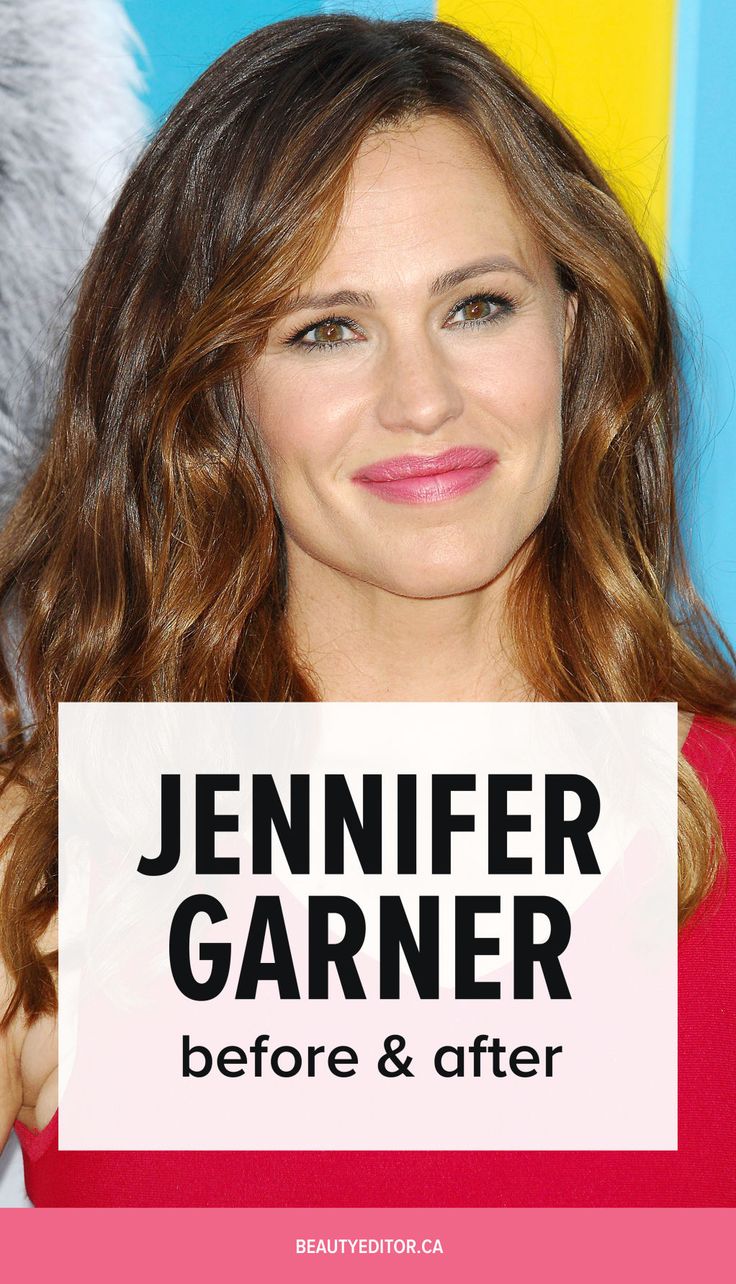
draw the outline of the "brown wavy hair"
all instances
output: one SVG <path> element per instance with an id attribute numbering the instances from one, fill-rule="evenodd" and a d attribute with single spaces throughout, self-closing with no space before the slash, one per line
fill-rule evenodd
<path id="1" fill-rule="evenodd" d="M 556 701 L 676 701 L 684 710 L 731 718 L 736 707 L 733 653 L 692 588 L 678 531 L 674 483 L 679 397 L 672 314 L 656 263 L 603 176 L 568 129 L 496 54 L 458 27 L 435 21 L 372 21 L 340 14 L 287 20 L 258 30 L 219 57 L 177 104 L 130 174 L 83 273 L 50 444 L 0 535 L 0 602 L 6 629 L 0 688 L 5 724 L 5 786 L 25 781 L 28 797 L 4 841 L 7 869 L 0 907 L 0 948 L 17 986 L 5 1022 L 22 1006 L 31 1017 L 55 1008 L 54 959 L 39 944 L 56 911 L 56 706 L 61 701 L 315 700 L 316 683 L 295 653 L 284 618 L 287 579 L 282 536 L 259 450 L 258 432 L 242 401 L 241 375 L 298 286 L 317 268 L 335 232 L 356 152 L 369 131 L 406 124 L 427 113 L 442 113 L 468 128 L 502 175 L 518 212 L 557 264 L 561 284 L 579 297 L 563 378 L 563 455 L 558 489 L 508 599 L 507 624 L 519 666 L 541 699 Z M 705 897 L 723 851 L 713 806 L 692 768 L 680 758 L 680 894 L 682 920 Z"/>

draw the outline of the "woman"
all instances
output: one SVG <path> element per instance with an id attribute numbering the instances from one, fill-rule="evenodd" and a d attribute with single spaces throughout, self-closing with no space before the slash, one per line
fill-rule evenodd
<path id="1" fill-rule="evenodd" d="M 1 674 L 7 725 L 2 950 L 5 966 L 4 1130 L 17 1121 L 33 1201 L 66 1204 L 731 1204 L 734 1052 L 729 1046 L 705 1087 L 700 1069 L 727 1039 L 723 1013 L 736 994 L 728 942 L 736 921 L 733 888 L 723 896 L 719 881 L 734 834 L 736 681 L 717 629 L 691 588 L 678 537 L 673 481 L 677 428 L 677 382 L 668 302 L 654 262 L 600 173 L 561 123 L 496 56 L 464 32 L 438 22 L 379 23 L 339 16 L 291 20 L 260 30 L 228 51 L 183 97 L 132 173 L 96 247 L 82 283 L 61 399 L 48 452 L 10 518 L 1 547 L 3 603 L 24 622 L 18 664 L 32 713 L 25 732 L 11 655 Z M 676 700 L 682 709 L 680 783 L 681 1019 L 681 1150 L 663 1154 L 100 1154 L 58 1153 L 54 1070 L 55 708 L 60 700 Z"/>

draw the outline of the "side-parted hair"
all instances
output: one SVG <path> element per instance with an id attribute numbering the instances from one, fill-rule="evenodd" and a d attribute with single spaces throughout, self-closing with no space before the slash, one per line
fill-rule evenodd
<path id="1" fill-rule="evenodd" d="M 563 450 L 558 489 L 508 597 L 506 623 L 518 666 L 543 701 L 675 701 L 685 710 L 732 719 L 736 706 L 735 656 L 691 585 L 679 533 L 674 482 L 680 399 L 671 310 L 656 263 L 607 181 L 568 129 L 499 56 L 461 29 L 439 21 L 372 21 L 340 14 L 292 19 L 262 28 L 230 48 L 189 89 L 144 151 L 122 190 L 82 278 L 50 444 L 0 534 L 0 601 L 7 628 L 0 676 L 5 784 L 26 782 L 28 801 L 2 843 L 6 870 L 0 907 L 0 950 L 17 985 L 5 1022 L 22 1006 L 30 1017 L 55 1009 L 54 958 L 38 944 L 57 907 L 57 703 L 63 701 L 315 700 L 315 682 L 296 655 L 283 616 L 288 583 L 280 528 L 253 424 L 242 401 L 241 377 L 297 289 L 317 269 L 334 235 L 358 149 L 369 132 L 408 124 L 432 112 L 467 127 L 504 180 L 516 211 L 554 260 L 562 287 L 577 294 L 578 307 L 563 374 Z M 680 909 L 683 922 L 711 889 L 723 850 L 715 809 L 696 774 L 680 755 Z M 13 647 L 11 620 L 21 621 L 20 647 Z"/>

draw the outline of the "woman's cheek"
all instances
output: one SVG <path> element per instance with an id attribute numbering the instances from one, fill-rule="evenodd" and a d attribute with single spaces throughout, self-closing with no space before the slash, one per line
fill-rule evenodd
<path id="1" fill-rule="evenodd" d="M 511 332 L 490 343 L 469 345 L 458 362 L 457 372 L 467 408 L 480 407 L 485 415 L 485 425 L 490 437 L 496 429 L 504 435 L 523 436 L 547 428 L 559 418 L 561 401 L 562 355 L 556 333 L 547 328 L 534 325 Z"/>

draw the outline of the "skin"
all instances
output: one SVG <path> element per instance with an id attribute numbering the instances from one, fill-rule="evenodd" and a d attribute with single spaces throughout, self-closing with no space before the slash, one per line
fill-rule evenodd
<path id="1" fill-rule="evenodd" d="M 246 400 L 260 435 L 285 536 L 289 577 L 288 616 L 300 653 L 317 675 L 323 699 L 515 699 L 530 695 L 505 651 L 500 617 L 506 593 L 553 495 L 560 465 L 562 375 L 565 345 L 574 324 L 576 298 L 562 291 L 553 264 L 515 212 L 500 179 L 474 140 L 459 125 L 441 117 L 425 117 L 411 127 L 369 136 L 360 151 L 337 235 L 323 263 L 270 333 L 267 347 L 243 380 Z M 497 452 L 500 462 L 482 485 L 461 496 L 426 505 L 388 504 L 351 481 L 358 467 L 404 453 L 432 455 L 454 445 L 485 446 Z M 371 294 L 375 306 L 304 307 L 303 297 L 348 289 Z M 433 295 L 429 285 L 437 276 L 487 260 L 505 260 L 506 266 L 477 272 Z M 288 344 L 288 339 L 310 325 L 305 343 L 336 336 L 340 345 L 323 351 Z M 499 293 L 512 300 L 511 311 L 481 297 Z M 351 322 L 329 326 L 332 315 Z"/>
<path id="2" fill-rule="evenodd" d="M 375 136 L 361 149 L 340 228 L 327 258 L 302 294 L 346 289 L 371 291 L 375 307 L 339 307 L 356 329 L 339 331 L 347 346 L 317 353 L 284 345 L 284 339 L 336 310 L 298 307 L 280 320 L 244 385 L 250 411 L 258 426 L 286 539 L 289 576 L 288 618 L 299 648 L 319 680 L 323 700 L 533 699 L 505 650 L 500 621 L 505 594 L 555 490 L 561 447 L 560 398 L 565 345 L 575 320 L 575 300 L 560 289 L 552 266 L 513 211 L 501 183 L 471 139 L 447 120 L 426 118 L 415 127 Z M 350 481 L 357 467 L 403 453 L 434 454 L 456 444 L 487 446 L 499 453 L 499 464 L 482 486 L 460 497 L 425 506 L 386 504 Z M 45 1128 L 57 1108 L 57 1047 L 55 1018 L 43 1018 L 30 1027 L 21 1015 L 0 1038 L 0 1150 L 16 1118 L 33 1128 Z M 491 325 L 461 328 L 456 305 L 469 296 L 502 291 L 512 298 L 516 308 Z M 433 297 L 428 284 L 441 273 L 502 255 L 517 265 L 477 275 Z M 7 831 L 24 800 L 16 792 L 0 801 L 0 831 Z M 0 1012 L 12 990 L 0 960 Z M 680 715 L 680 748 L 693 718 Z M 56 948 L 55 922 L 41 945 Z"/>
<path id="3" fill-rule="evenodd" d="M 58 1051 L 56 1018 L 52 1016 L 41 1017 L 30 1026 L 24 1013 L 18 1013 L 8 1028 L 0 1033 L 0 1152 L 16 1119 L 33 1128 L 42 1128 L 53 1116 L 57 1107 L 57 1077 Z M 4 794 L 0 806 L 0 831 L 6 832 L 24 808 L 26 802 L 23 789 L 14 786 Z M 4 1012 L 12 991 L 10 977 L 0 959 L 0 1013 Z M 57 949 L 57 924 L 54 920 L 38 945 L 42 952 Z M 4 861 L 0 866 L 0 881 L 5 874 Z"/>

